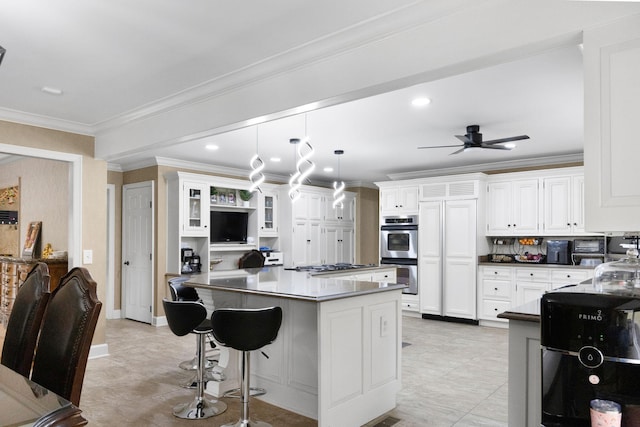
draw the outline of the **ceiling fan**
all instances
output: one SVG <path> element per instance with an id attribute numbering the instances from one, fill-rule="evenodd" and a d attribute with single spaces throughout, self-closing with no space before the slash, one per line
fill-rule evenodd
<path id="1" fill-rule="evenodd" d="M 462 147 L 460 150 L 454 151 L 451 155 L 460 153 L 468 149 L 475 148 L 509 150 L 512 148 L 501 144 L 519 140 L 529 139 L 528 135 L 522 135 L 505 138 L 486 141 L 483 141 L 481 132 L 479 133 L 480 125 L 470 125 L 466 127 L 466 135 L 454 135 L 464 143 L 460 145 L 426 146 L 418 147 L 418 149 L 435 148 Z"/>

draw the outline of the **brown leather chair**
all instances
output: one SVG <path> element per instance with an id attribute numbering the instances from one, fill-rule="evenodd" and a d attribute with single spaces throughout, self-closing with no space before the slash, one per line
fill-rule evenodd
<path id="1" fill-rule="evenodd" d="M 44 313 L 50 298 L 50 278 L 47 263 L 37 263 L 28 274 L 25 280 L 18 290 L 7 325 L 1 359 L 1 363 L 28 378 L 33 360 L 36 345 Z"/>
<path id="2" fill-rule="evenodd" d="M 96 283 L 85 268 L 77 267 L 62 277 L 59 287 L 54 290 L 43 319 L 40 337 L 35 355 L 31 379 L 35 382 L 63 397 L 78 406 L 89 352 L 98 317 L 102 304 L 98 299 L 96 293 Z"/>
<path id="3" fill-rule="evenodd" d="M 239 269 L 262 268 L 264 265 L 265 259 L 263 254 L 257 250 L 252 250 L 247 252 L 239 259 L 238 263 Z"/>

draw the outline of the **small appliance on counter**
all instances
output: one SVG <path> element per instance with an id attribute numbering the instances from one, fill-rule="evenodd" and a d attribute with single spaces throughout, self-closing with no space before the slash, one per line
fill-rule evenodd
<path id="1" fill-rule="evenodd" d="M 264 266 L 279 266 L 283 265 L 284 261 L 283 253 L 281 252 L 273 251 L 269 250 L 265 250 L 261 248 L 260 250 L 265 259 Z"/>
<path id="2" fill-rule="evenodd" d="M 193 249 L 189 248 L 181 248 L 181 264 L 182 262 L 181 273 L 184 274 L 190 274 L 196 272 L 200 272 L 201 268 L 200 257 L 194 253 Z"/>
<path id="3" fill-rule="evenodd" d="M 547 240 L 547 251 L 546 264 L 556 264 L 571 265 L 571 241 L 567 240 Z"/>
<path id="4" fill-rule="evenodd" d="M 575 239 L 573 243 L 573 250 L 571 257 L 573 265 L 590 266 L 596 266 L 604 262 L 605 255 L 604 248 L 604 238 L 594 238 L 592 239 Z"/>

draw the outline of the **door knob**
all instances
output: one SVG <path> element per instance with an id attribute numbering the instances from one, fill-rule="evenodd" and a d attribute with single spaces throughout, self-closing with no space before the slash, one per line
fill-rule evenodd
<path id="1" fill-rule="evenodd" d="M 125 261 L 124 264 L 124 265 L 128 265 L 126 266 L 130 265 L 130 262 L 129 261 Z"/>

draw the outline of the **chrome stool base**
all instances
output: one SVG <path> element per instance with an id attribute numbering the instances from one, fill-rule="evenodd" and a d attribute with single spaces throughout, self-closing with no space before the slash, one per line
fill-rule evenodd
<path id="1" fill-rule="evenodd" d="M 210 381 L 214 381 L 219 382 L 226 380 L 226 377 L 223 372 L 222 372 L 208 370 L 204 372 L 204 382 L 205 384 Z M 198 382 L 198 374 L 196 371 L 188 380 L 181 384 L 181 387 L 191 389 L 197 388 Z"/>
<path id="2" fill-rule="evenodd" d="M 223 397 L 228 398 L 241 398 L 241 392 L 240 388 L 235 388 L 237 389 L 231 389 L 224 393 Z M 250 387 L 250 396 L 254 397 L 257 396 L 262 396 L 262 395 L 266 394 L 266 390 L 263 388 L 254 387 Z"/>
<path id="3" fill-rule="evenodd" d="M 203 419 L 218 415 L 225 411 L 227 409 L 227 405 L 223 402 L 217 401 L 212 401 L 205 398 L 200 399 L 197 396 L 192 402 L 178 405 L 173 408 L 173 415 L 179 418 L 186 419 Z"/>
<path id="4" fill-rule="evenodd" d="M 233 424 L 226 424 L 220 427 L 272 427 L 271 424 L 264 422 L 260 421 L 244 420 L 245 421 L 241 420 Z"/>

